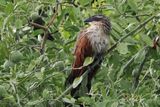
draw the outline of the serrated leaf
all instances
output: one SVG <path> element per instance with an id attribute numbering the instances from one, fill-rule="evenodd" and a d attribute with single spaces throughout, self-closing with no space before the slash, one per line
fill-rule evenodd
<path id="1" fill-rule="evenodd" d="M 83 79 L 83 77 L 81 76 L 76 78 L 75 78 L 72 85 L 73 87 L 74 88 L 75 88 L 80 84 Z"/>

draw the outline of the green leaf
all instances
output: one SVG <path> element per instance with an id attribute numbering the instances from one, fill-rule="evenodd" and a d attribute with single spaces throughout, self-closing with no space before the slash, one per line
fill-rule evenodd
<path id="1" fill-rule="evenodd" d="M 26 104 L 29 106 L 32 106 L 37 105 L 43 102 L 43 100 L 41 99 L 37 99 L 39 100 L 30 101 Z"/>
<path id="2" fill-rule="evenodd" d="M 119 33 L 120 33 L 124 30 L 115 22 L 112 22 L 112 27 Z"/>
<path id="3" fill-rule="evenodd" d="M 118 102 L 113 102 L 115 103 L 112 103 L 111 107 L 118 107 Z"/>
<path id="4" fill-rule="evenodd" d="M 95 103 L 94 99 L 92 99 L 89 97 L 82 97 L 78 98 L 79 103 L 80 102 L 84 102 L 82 103 L 85 104 L 94 105 L 94 101 Z"/>
<path id="5" fill-rule="evenodd" d="M 142 42 L 143 40 L 148 46 L 152 46 L 153 44 L 151 38 L 147 35 L 141 35 Z"/>
<path id="6" fill-rule="evenodd" d="M 44 56 L 42 54 L 41 56 L 36 59 L 37 60 L 32 60 L 29 65 L 27 69 L 27 71 L 31 71 L 35 68 L 33 67 L 36 67 L 36 65 L 38 65 L 42 60 Z"/>
<path id="7" fill-rule="evenodd" d="M 38 29 L 34 31 L 33 34 L 35 36 L 40 35 L 38 34 L 43 34 L 44 32 L 44 30 L 40 29 Z"/>
<path id="8" fill-rule="evenodd" d="M 12 61 L 8 60 L 6 60 L 3 65 L 2 67 L 6 70 L 10 70 L 8 69 L 14 66 L 14 63 Z"/>
<path id="9" fill-rule="evenodd" d="M 5 12 L 9 14 L 13 12 L 14 10 L 14 5 L 11 3 L 9 3 L 6 5 Z"/>
<path id="10" fill-rule="evenodd" d="M 23 22 L 22 19 L 17 19 L 15 22 L 15 27 L 18 29 L 22 27 L 23 26 Z"/>
<path id="11" fill-rule="evenodd" d="M 42 94 L 44 99 L 48 99 L 50 96 L 49 91 L 46 89 L 44 89 Z"/>
<path id="12" fill-rule="evenodd" d="M 0 52 L 1 50 L 0 55 L 0 62 L 5 60 L 5 57 L 6 59 L 9 55 L 9 50 L 6 43 L 1 41 L 0 46 Z"/>
<path id="13" fill-rule="evenodd" d="M 134 59 L 135 64 L 136 63 L 140 63 L 145 57 L 146 51 L 143 49 L 137 53 Z"/>
<path id="14" fill-rule="evenodd" d="M 83 79 L 83 77 L 81 76 L 76 78 L 75 77 L 75 81 L 74 79 L 72 86 L 74 87 L 72 88 L 75 88 L 80 84 Z"/>
<path id="15" fill-rule="evenodd" d="M 74 104 L 76 100 L 74 98 L 68 99 L 70 98 L 62 98 L 63 102 L 69 103 L 70 104 Z"/>
<path id="16" fill-rule="evenodd" d="M 81 5 L 85 5 L 91 2 L 89 1 L 91 0 L 85 1 L 87 0 L 81 0 L 79 1 Z"/>
<path id="17" fill-rule="evenodd" d="M 65 68 L 64 61 L 58 61 L 54 63 L 52 67 L 55 68 L 56 68 L 60 71 L 64 69 Z"/>
<path id="18" fill-rule="evenodd" d="M 135 0 L 127 0 L 128 2 L 129 7 L 130 6 L 133 11 L 137 12 L 137 10 L 138 8 Z"/>
<path id="19" fill-rule="evenodd" d="M 10 60 L 15 63 L 16 63 L 22 60 L 23 58 L 23 54 L 19 51 L 12 51 L 10 56 Z"/>
<path id="20" fill-rule="evenodd" d="M 0 97 L 6 97 L 4 96 L 8 93 L 7 92 L 4 86 L 0 85 Z"/>
<path id="21" fill-rule="evenodd" d="M 88 56 L 85 60 L 85 61 L 83 65 L 84 66 L 86 66 L 93 62 L 93 58 L 89 57 Z"/>
<path id="22" fill-rule="evenodd" d="M 95 103 L 95 107 L 106 107 L 107 102 L 105 101 L 101 102 L 97 102 Z"/>
<path id="23" fill-rule="evenodd" d="M 0 4 L 4 4 L 2 5 L 6 4 L 6 0 L 0 0 Z"/>
<path id="24" fill-rule="evenodd" d="M 120 54 L 127 54 L 129 52 L 128 49 L 128 44 L 126 43 L 120 43 L 119 45 L 118 43 L 117 49 Z"/>

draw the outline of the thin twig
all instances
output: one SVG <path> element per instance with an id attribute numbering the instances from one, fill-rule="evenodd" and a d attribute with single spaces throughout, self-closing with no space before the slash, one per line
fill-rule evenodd
<path id="1" fill-rule="evenodd" d="M 140 17 L 147 16 L 151 16 L 153 14 L 139 14 L 135 15 L 134 16 L 132 15 L 124 15 L 124 17 Z"/>
<path id="2" fill-rule="evenodd" d="M 153 16 L 152 16 L 139 25 L 137 27 L 127 34 L 119 39 L 108 51 L 107 54 L 111 51 L 116 48 L 116 46 L 120 43 L 125 39 L 131 35 L 132 35 L 141 31 L 142 26 L 143 27 L 150 21 L 156 17 L 154 14 Z"/>
<path id="3" fill-rule="evenodd" d="M 44 34 L 43 39 L 41 43 L 40 53 L 43 54 L 44 52 L 44 48 L 47 38 L 49 32 L 47 31 L 45 31 Z"/>
<path id="4" fill-rule="evenodd" d="M 55 99 L 55 101 L 58 101 L 59 100 L 70 91 L 73 87 L 71 84 L 62 94 Z"/>
<path id="5" fill-rule="evenodd" d="M 40 28 L 46 31 L 47 29 L 48 31 L 48 28 L 44 26 L 33 22 L 29 22 L 30 25 Z"/>
<path id="6" fill-rule="evenodd" d="M 53 23 L 56 18 L 56 17 L 58 13 L 58 5 L 56 8 L 56 12 L 54 14 L 52 18 L 46 25 L 47 28 L 49 28 Z"/>
<path id="7" fill-rule="evenodd" d="M 56 11 L 51 20 L 47 23 L 45 27 L 47 28 L 47 29 L 44 34 L 41 44 L 41 46 L 40 53 L 43 54 L 44 53 L 44 49 L 45 45 L 49 32 L 48 30 L 49 28 L 53 23 L 56 18 L 56 17 L 58 13 L 58 2 L 57 4 Z"/>

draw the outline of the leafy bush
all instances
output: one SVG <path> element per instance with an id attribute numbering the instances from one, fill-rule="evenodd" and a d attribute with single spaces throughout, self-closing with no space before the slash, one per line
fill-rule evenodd
<path id="1" fill-rule="evenodd" d="M 160 51 L 159 47 L 153 49 L 153 39 L 159 34 L 160 24 L 159 14 L 160 2 L 159 0 L 94 0 L 65 0 L 11 0 L 0 0 L 0 66 L 0 107 L 18 107 L 16 106 L 25 107 L 35 106 L 37 107 L 46 107 L 50 106 L 63 107 L 63 102 L 68 102 L 74 105 L 81 103 L 95 107 L 156 107 L 160 106 Z M 64 86 L 65 79 L 71 70 L 71 66 L 73 61 L 73 57 L 72 53 L 75 41 L 79 31 L 84 25 L 83 20 L 94 14 L 103 14 L 109 17 L 112 23 L 111 42 L 111 47 L 115 45 L 114 49 L 107 54 L 104 60 L 101 68 L 92 82 L 91 97 L 83 96 L 76 100 L 72 98 L 67 94 L 61 96 L 66 89 Z M 41 30 L 34 30 L 32 26 L 28 23 L 31 18 L 39 16 L 40 11 L 45 24 L 47 24 L 57 12 L 58 14 L 49 28 L 49 33 L 50 31 L 55 41 L 46 41 L 43 55 L 40 54 L 40 47 L 42 43 L 37 40 L 35 37 L 45 31 Z"/>

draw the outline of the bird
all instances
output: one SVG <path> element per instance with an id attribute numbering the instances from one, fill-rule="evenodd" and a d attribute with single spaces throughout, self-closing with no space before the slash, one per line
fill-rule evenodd
<path id="1" fill-rule="evenodd" d="M 38 15 L 33 18 L 35 19 L 30 19 L 30 23 L 31 22 L 44 26 L 45 24 L 45 22 L 42 18 L 42 16 Z M 53 41 L 55 39 L 51 36 L 53 35 L 49 32 L 47 35 L 47 40 Z M 36 35 L 37 38 L 38 36 L 38 40 L 41 41 L 42 37 L 43 39 L 44 33 L 39 34 L 41 35 Z M 35 31 L 40 29 L 42 28 L 36 27 L 38 26 L 33 26 L 33 31 Z"/>
<path id="2" fill-rule="evenodd" d="M 74 56 L 74 60 L 72 66 L 72 70 L 66 80 L 66 84 L 73 84 L 74 79 L 81 76 L 86 70 L 84 70 L 83 65 L 85 61 L 86 58 L 89 57 L 93 58 L 93 62 L 90 65 L 94 64 L 95 62 L 103 57 L 107 50 L 109 46 L 109 41 L 110 43 L 109 37 L 111 29 L 111 24 L 110 20 L 107 16 L 100 14 L 96 14 L 98 15 L 94 15 L 86 19 L 84 22 L 88 24 L 89 26 L 84 28 L 79 32 L 75 45 L 73 54 Z M 89 92 L 91 88 L 91 83 L 92 79 L 95 75 L 100 67 L 102 60 L 100 60 L 98 64 L 92 68 L 90 72 L 87 75 L 87 82 L 86 86 L 88 91 Z M 72 95 L 70 96 L 76 97 L 75 94 L 78 89 L 79 86 L 71 90 L 70 94 Z"/>
<path id="3" fill-rule="evenodd" d="M 46 22 L 45 24 L 44 18 L 47 18 L 48 17 L 47 12 L 47 10 L 48 12 L 50 8 L 47 6 L 45 7 L 41 7 L 39 8 L 37 13 L 33 14 L 32 15 L 29 19 L 29 23 L 32 22 L 39 25 L 45 26 Z M 47 40 L 54 41 L 54 37 L 53 37 L 51 32 L 49 31 L 47 35 Z M 34 36 L 38 38 L 38 41 L 41 41 L 44 35 L 44 33 L 40 33 L 40 34 Z M 36 26 L 33 26 L 33 31 L 39 30 L 42 29 Z"/>

